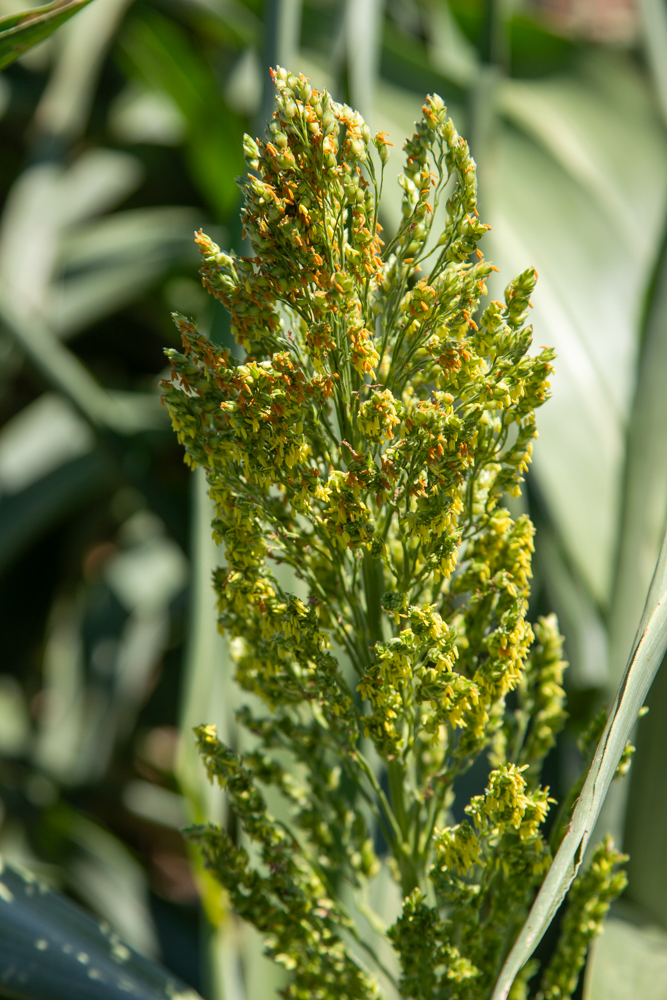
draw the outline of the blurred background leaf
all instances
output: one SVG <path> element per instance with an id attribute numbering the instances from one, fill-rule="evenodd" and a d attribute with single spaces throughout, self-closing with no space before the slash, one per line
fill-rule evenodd
<path id="1" fill-rule="evenodd" d="M 226 641 L 217 634 L 210 574 L 221 558 L 210 537 L 205 486 L 187 471 L 158 402 L 164 346 L 176 343 L 169 311 L 190 314 L 213 340 L 229 344 L 228 320 L 197 281 L 192 232 L 202 226 L 221 245 L 243 251 L 235 177 L 242 172 L 241 134 L 261 130 L 271 109 L 267 66 L 279 63 L 304 72 L 355 106 L 393 140 L 381 223 L 389 232 L 399 221 L 401 148 L 428 90 L 441 93 L 480 163 L 482 213 L 493 225 L 487 250 L 504 278 L 533 263 L 541 274 L 533 312 L 537 344 L 553 344 L 559 353 L 551 403 L 540 412 L 540 435 L 524 501 L 538 527 L 533 613 L 557 610 L 566 636 L 571 720 L 547 764 L 553 793 L 563 798 L 582 763 L 575 739 L 595 710 L 611 701 L 626 660 L 658 551 L 667 512 L 665 447 L 667 144 L 667 15 L 660 0 L 526 0 L 507 6 L 479 0 L 95 0 L 52 36 L 23 54 L 0 77 L 2 213 L 0 217 L 0 612 L 4 648 L 0 668 L 0 850 L 89 907 L 141 952 L 161 958 L 173 972 L 210 1000 L 270 1000 L 284 981 L 262 954 L 259 938 L 235 918 L 178 831 L 186 821 L 207 817 L 228 823 L 221 796 L 205 782 L 190 735 L 193 724 L 212 721 L 237 745 L 234 711 L 243 699 L 231 682 Z M 667 791 L 663 777 L 667 684 L 661 671 L 648 700 L 652 710 L 639 727 L 637 759 L 600 820 L 633 854 L 624 908 L 595 952 L 586 988 L 592 1000 L 607 999 L 613 961 L 627 952 L 632 969 L 667 927 Z M 378 882 L 372 902 L 389 920 L 395 903 Z M 24 0 L 0 0 L 0 16 L 33 11 Z M 484 785 L 482 773 L 470 777 L 472 794 Z"/>
<path id="2" fill-rule="evenodd" d="M 156 964 L 125 945 L 106 922 L 97 923 L 63 896 L 50 889 L 26 870 L 16 870 L 2 865 L 0 886 L 0 960 L 3 988 L 12 997 L 33 997 L 37 1000 L 109 1000 L 130 994 L 140 1000 L 198 1000 L 197 995 Z"/>

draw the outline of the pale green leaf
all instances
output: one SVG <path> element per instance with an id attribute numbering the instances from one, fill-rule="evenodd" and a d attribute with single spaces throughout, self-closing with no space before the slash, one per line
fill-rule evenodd
<path id="1" fill-rule="evenodd" d="M 593 58 L 583 62 L 578 74 L 566 80 L 515 82 L 502 92 L 507 112 L 521 131 L 506 128 L 502 134 L 491 208 L 491 255 L 503 279 L 532 264 L 540 275 L 534 299 L 535 343 L 552 345 L 557 351 L 552 400 L 537 415 L 541 438 L 535 449 L 535 471 L 550 515 L 572 563 L 598 603 L 605 608 L 611 596 L 625 453 L 625 426 L 632 402 L 638 342 L 637 323 L 644 292 L 661 236 L 660 225 L 667 195 L 667 147 L 647 86 L 623 60 Z M 628 161 L 618 143 L 620 120 L 635 155 Z M 499 280 L 491 292 L 498 297 Z"/>
<path id="2" fill-rule="evenodd" d="M 506 1000 L 515 977 L 535 949 L 562 902 L 579 868 L 617 766 L 653 680 L 667 649 L 667 533 L 663 543 L 625 676 L 621 684 L 566 832 L 522 929 L 506 960 L 492 995 L 492 1000 Z"/>
<path id="3" fill-rule="evenodd" d="M 606 921 L 602 936 L 593 944 L 587 966 L 583 1000 L 664 1000 L 667 995 L 667 936 L 663 930 L 654 926 L 636 926 L 623 920 L 612 917 Z"/>

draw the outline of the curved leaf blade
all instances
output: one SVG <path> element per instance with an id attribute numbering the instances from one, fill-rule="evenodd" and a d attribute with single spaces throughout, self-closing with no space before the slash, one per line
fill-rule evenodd
<path id="1" fill-rule="evenodd" d="M 140 955 L 120 941 L 107 925 L 101 925 L 61 894 L 46 887 L 29 872 L 16 870 L 6 866 L 0 868 L 0 982 L 3 995 L 21 1000 L 183 1000 L 199 1000 L 198 994 L 179 981 L 160 965 Z"/>
<path id="2" fill-rule="evenodd" d="M 667 534 L 665 534 L 660 554 L 624 678 L 621 683 L 566 833 L 520 933 L 506 960 L 492 995 L 492 1000 L 506 1000 L 515 977 L 535 949 L 562 902 L 578 870 L 624 748 L 667 649 Z"/>
<path id="3" fill-rule="evenodd" d="M 29 49 L 45 39 L 63 23 L 89 3 L 91 0 L 55 0 L 46 5 L 0 18 L 0 70 L 4 69 Z"/>

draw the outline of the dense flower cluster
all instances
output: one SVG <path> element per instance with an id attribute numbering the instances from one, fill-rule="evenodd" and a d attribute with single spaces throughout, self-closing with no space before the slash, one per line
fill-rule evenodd
<path id="1" fill-rule="evenodd" d="M 205 468 L 215 508 L 214 535 L 225 547 L 226 567 L 215 574 L 221 625 L 235 640 L 238 682 L 268 706 L 264 719 L 245 711 L 242 720 L 257 737 L 259 750 L 239 756 L 221 745 L 209 727 L 198 732 L 209 773 L 224 783 L 246 836 L 260 848 L 261 866 L 223 830 L 204 828 L 196 836 L 238 911 L 265 933 L 269 952 L 293 973 L 286 995 L 295 998 L 371 998 L 379 994 L 375 975 L 390 977 L 341 901 L 378 871 L 375 845 L 385 844 L 405 901 L 402 915 L 388 933 L 401 965 L 398 988 L 405 997 L 480 1000 L 488 996 L 497 970 L 551 857 L 540 830 L 552 800 L 539 784 L 540 766 L 564 720 L 560 637 L 553 617 L 532 628 L 527 619 L 533 529 L 528 517 L 513 519 L 499 501 L 518 492 L 536 434 L 534 410 L 547 399 L 552 351 L 529 354 L 531 330 L 525 323 L 536 275 L 530 268 L 508 284 L 503 301 L 480 305 L 492 267 L 476 246 L 487 228 L 477 218 L 475 164 L 438 96 L 429 97 L 405 151 L 402 224 L 384 244 L 378 214 L 388 143 L 383 133 L 372 137 L 360 115 L 282 69 L 276 70 L 276 108 L 264 140 L 246 137 L 243 224 L 253 253 L 241 258 L 198 233 L 204 286 L 230 310 L 232 335 L 246 352 L 243 361 L 201 335 L 189 320 L 177 316 L 185 351 L 169 351 L 174 375 L 163 391 L 188 463 Z M 486 750 L 493 764 L 486 791 L 466 805 L 469 821 L 447 826 L 455 780 Z M 258 785 L 276 785 L 294 809 L 291 828 L 269 817 Z M 303 788 L 276 760 L 275 751 L 287 751 L 306 775 Z"/>

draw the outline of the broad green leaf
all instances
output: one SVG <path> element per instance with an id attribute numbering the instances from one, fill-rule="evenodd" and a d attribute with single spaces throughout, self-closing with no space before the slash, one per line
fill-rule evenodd
<path id="1" fill-rule="evenodd" d="M 641 595 L 646 591 L 658 550 L 667 512 L 667 464 L 664 457 L 667 444 L 667 397 L 664 390 L 664 381 L 667 368 L 667 248 L 664 248 L 651 287 L 644 328 L 633 403 L 627 433 L 623 493 L 617 561 L 617 574 L 610 615 L 611 660 L 612 681 L 617 683 L 632 642 L 633 632 L 641 611 Z"/>
<path id="2" fill-rule="evenodd" d="M 641 330 L 641 349 L 634 400 L 626 436 L 626 457 L 616 581 L 610 614 L 611 670 L 615 679 L 620 673 L 624 656 L 632 641 L 632 630 L 639 613 L 638 596 L 645 588 L 667 513 L 667 470 L 664 458 L 667 441 L 667 410 L 664 388 L 664 375 L 667 370 L 667 247 L 664 243 L 648 288 Z M 667 677 L 664 665 L 648 697 L 649 716 L 640 723 L 636 739 L 637 753 L 631 770 L 628 804 L 625 811 L 624 848 L 630 853 L 628 898 L 663 926 L 667 917 L 666 899 L 667 869 L 664 847 L 664 834 L 667 815 L 664 788 L 665 731 L 664 717 L 667 706 Z M 645 0 L 640 4 L 645 48 L 664 119 L 667 124 L 667 11 L 661 2 Z"/>
<path id="3" fill-rule="evenodd" d="M 0 862 L 0 963 L 3 991 L 22 1000 L 120 1000 L 129 996 L 139 1000 L 197 1000 L 198 995 L 157 963 L 140 955 L 121 941 L 106 924 L 99 924 L 61 894 L 48 888 L 29 872 L 16 870 Z"/>
<path id="4" fill-rule="evenodd" d="M 46 38 L 62 24 L 88 4 L 91 0 L 54 0 L 54 2 L 0 18 L 0 70 L 4 69 L 25 52 Z"/>
<path id="5" fill-rule="evenodd" d="M 503 967 L 491 1000 L 506 1000 L 516 975 L 532 954 L 563 900 L 578 870 L 626 743 L 634 728 L 640 710 L 667 649 L 667 534 L 665 534 L 661 550 L 627 669 L 613 705 L 566 832 L 524 925 Z"/>
<path id="6" fill-rule="evenodd" d="M 667 829 L 667 797 L 665 793 L 665 761 L 667 757 L 667 728 L 665 724 L 665 707 L 667 703 L 667 672 L 663 664 L 647 698 L 648 715 L 640 720 L 633 741 L 638 746 L 631 769 L 623 836 L 623 848 L 631 856 L 627 868 L 629 883 L 624 898 L 647 914 L 651 920 L 663 926 L 667 926 L 667 857 L 665 851 L 665 833 Z"/>
<path id="7" fill-rule="evenodd" d="M 566 557 L 555 533 L 549 525 L 538 518 L 534 518 L 536 530 L 536 561 L 537 573 L 547 592 L 550 604 L 558 616 L 559 626 L 567 637 L 569 667 L 567 676 L 569 685 L 579 689 L 604 688 L 608 683 L 608 634 L 602 619 L 588 589 L 573 569 Z"/>
<path id="8" fill-rule="evenodd" d="M 553 345 L 557 350 L 552 401 L 539 414 L 540 439 L 535 448 L 535 471 L 547 508 L 571 560 L 597 602 L 605 608 L 611 596 L 625 449 L 625 428 L 634 392 L 633 378 L 638 348 L 637 322 L 646 285 L 660 240 L 667 193 L 667 146 L 646 83 L 625 60 L 597 56 L 581 60 L 578 71 L 567 79 L 509 82 L 500 90 L 500 106 L 516 128 L 503 130 L 497 174 L 491 200 L 491 255 L 504 277 L 532 264 L 539 272 L 533 319 L 537 343 Z M 635 154 L 629 162 L 617 143 L 620 120 Z"/>

